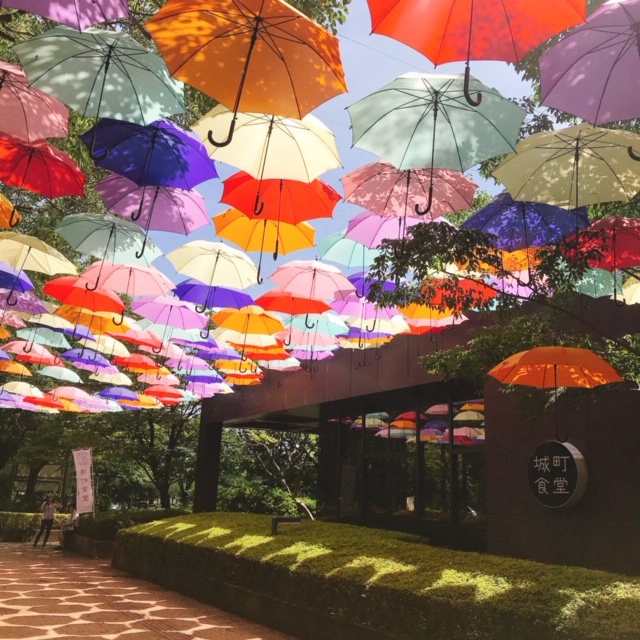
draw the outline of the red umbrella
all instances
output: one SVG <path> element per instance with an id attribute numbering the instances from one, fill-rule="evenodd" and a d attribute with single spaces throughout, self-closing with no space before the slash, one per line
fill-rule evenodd
<path id="1" fill-rule="evenodd" d="M 311 219 L 332 217 L 334 208 L 341 198 L 335 190 L 323 181 L 316 179 L 309 183 L 285 179 L 269 179 L 259 180 L 242 171 L 233 175 L 224 181 L 224 189 L 221 201 L 241 211 L 247 216 L 260 215 L 268 219 L 291 224 L 296 224 Z"/>
<path id="2" fill-rule="evenodd" d="M 3 351 L 16 354 L 16 359 L 25 362 L 46 365 L 55 365 L 60 362 L 59 358 L 53 354 L 40 344 L 34 343 L 27 341 L 14 341 L 6 343 L 2 347 Z"/>
<path id="3" fill-rule="evenodd" d="M 331 306 L 322 300 L 316 300 L 301 296 L 277 289 L 272 289 L 255 300 L 256 304 L 268 311 L 285 313 L 289 315 L 308 314 L 319 314 L 331 310 Z"/>
<path id="4" fill-rule="evenodd" d="M 121 313 L 124 309 L 124 304 L 116 294 L 107 290 L 87 290 L 86 285 L 91 283 L 81 277 L 63 276 L 49 281 L 44 285 L 43 292 L 48 295 L 58 300 L 63 304 L 81 307 L 93 311 L 99 311 Z"/>
<path id="5" fill-rule="evenodd" d="M 112 364 L 121 366 L 128 370 L 141 373 L 146 371 L 157 370 L 160 368 L 155 361 L 151 358 L 142 354 L 135 353 L 128 357 L 117 356 L 112 359 Z"/>
<path id="6" fill-rule="evenodd" d="M 65 196 L 74 195 L 83 196 L 85 177 L 81 170 L 68 156 L 49 145 L 44 141 L 38 141 L 30 144 L 16 137 L 5 134 L 0 134 L 0 179 L 4 184 L 28 190 L 50 199 Z"/>
<path id="7" fill-rule="evenodd" d="M 159 337 L 149 331 L 130 329 L 123 333 L 112 333 L 107 331 L 106 334 L 121 341 L 130 343 L 139 346 L 147 346 L 158 351 L 162 351 L 163 344 Z"/>
<path id="8" fill-rule="evenodd" d="M 25 396 L 24 401 L 33 405 L 56 409 L 65 409 L 65 405 L 61 401 L 50 395 L 45 393 L 43 398 L 35 396 Z"/>

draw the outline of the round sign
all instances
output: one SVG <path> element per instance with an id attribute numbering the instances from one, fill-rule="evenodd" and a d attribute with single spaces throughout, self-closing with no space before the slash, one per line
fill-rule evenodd
<path id="1" fill-rule="evenodd" d="M 528 473 L 529 486 L 537 500 L 546 507 L 555 508 L 572 506 L 578 502 L 584 493 L 587 485 L 587 469 L 585 460 L 580 451 L 570 444 L 556 441 L 548 441 L 539 445 L 529 460 Z"/>

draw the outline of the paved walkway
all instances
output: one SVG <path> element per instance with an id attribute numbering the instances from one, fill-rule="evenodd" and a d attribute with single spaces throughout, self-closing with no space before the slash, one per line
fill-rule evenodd
<path id="1" fill-rule="evenodd" d="M 0 640 L 52 640 L 56 639 L 105 640 L 293 640 L 290 636 L 266 628 L 147 582 L 129 577 L 124 573 L 113 569 L 105 561 L 93 560 L 56 550 L 56 545 L 33 548 L 29 543 L 13 544 L 1 543 L 0 548 Z"/>

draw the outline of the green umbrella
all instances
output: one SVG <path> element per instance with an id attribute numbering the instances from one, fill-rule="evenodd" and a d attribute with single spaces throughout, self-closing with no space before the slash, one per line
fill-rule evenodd
<path id="1" fill-rule="evenodd" d="M 30 86 L 53 96 L 79 112 L 82 116 L 108 117 L 145 125 L 169 115 L 184 112 L 184 85 L 171 77 L 163 60 L 140 45 L 125 32 L 92 28 L 79 32 L 61 25 L 14 47 L 28 78 Z"/>
<path id="2" fill-rule="evenodd" d="M 346 229 L 332 234 L 317 243 L 317 247 L 321 258 L 326 261 L 333 262 L 350 268 L 357 267 L 366 272 L 380 252 L 376 249 L 371 249 L 360 243 L 345 237 Z"/>
<path id="3" fill-rule="evenodd" d="M 143 230 L 135 224 L 107 213 L 80 213 L 65 216 L 55 231 L 62 237 L 77 251 L 94 256 L 112 264 L 143 264 L 148 266 L 163 253 L 151 240 L 145 238 Z M 146 250 L 142 251 L 146 239 Z M 98 284 L 98 278 L 95 284 L 96 289 Z"/>
<path id="4" fill-rule="evenodd" d="M 514 150 L 525 111 L 493 89 L 473 78 L 469 79 L 471 93 L 482 92 L 483 100 L 477 108 L 469 105 L 464 96 L 464 76 L 460 74 L 439 74 L 407 73 L 347 108 L 351 119 L 354 145 L 369 151 L 388 161 L 401 170 L 424 168 L 464 171 L 484 160 Z M 428 204 L 424 211 L 415 210 L 421 215 L 427 214 L 431 206 L 433 187 L 431 183 Z"/>
<path id="5" fill-rule="evenodd" d="M 58 349 L 70 349 L 71 345 L 66 339 L 63 334 L 59 332 L 44 326 L 32 327 L 26 329 L 22 329 L 16 332 L 16 336 L 29 342 L 38 344 Z"/>
<path id="6" fill-rule="evenodd" d="M 614 295 L 614 292 L 620 292 L 623 288 L 623 280 L 621 271 L 610 272 L 606 270 L 597 268 L 593 268 L 586 270 L 582 278 L 575 284 L 575 290 L 578 292 L 594 298 Z"/>
<path id="7" fill-rule="evenodd" d="M 82 384 L 83 382 L 80 376 L 76 373 L 64 367 L 54 366 L 46 366 L 36 372 L 37 374 L 53 378 L 62 381 L 77 384 Z"/>

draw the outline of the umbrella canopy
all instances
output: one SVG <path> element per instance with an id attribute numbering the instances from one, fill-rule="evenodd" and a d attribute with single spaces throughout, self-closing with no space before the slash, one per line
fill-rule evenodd
<path id="1" fill-rule="evenodd" d="M 172 386 L 177 386 L 181 384 L 181 380 L 176 376 L 172 374 L 159 376 L 155 373 L 142 373 L 137 378 L 138 382 L 145 384 Z"/>
<path id="2" fill-rule="evenodd" d="M 606 296 L 611 296 L 617 291 L 623 291 L 625 300 L 628 302 L 626 291 L 623 287 L 622 272 L 611 272 L 605 269 L 597 268 L 592 268 L 586 270 L 582 277 L 574 286 L 575 291 L 594 298 Z"/>
<path id="3" fill-rule="evenodd" d="M 16 361 L 10 360 L 0 360 L 0 372 L 6 374 L 13 375 L 17 375 L 23 377 L 31 377 L 32 375 L 28 368 L 22 364 Z"/>
<path id="4" fill-rule="evenodd" d="M 209 131 L 217 139 L 226 135 L 234 116 L 232 112 L 221 105 L 217 105 L 190 128 L 205 142 L 212 158 L 236 166 L 258 179 L 290 179 L 309 183 L 324 172 L 341 166 L 333 133 L 318 119 L 310 114 L 299 120 L 261 113 L 237 113 L 233 142 L 226 147 L 214 147 L 208 140 Z"/>
<path id="5" fill-rule="evenodd" d="M 75 372 L 62 366 L 45 366 L 35 372 L 40 375 L 41 375 L 72 384 L 82 384 L 82 378 Z"/>
<path id="6" fill-rule="evenodd" d="M 484 414 L 477 411 L 465 410 L 457 414 L 454 418 L 454 422 L 484 422 Z"/>
<path id="7" fill-rule="evenodd" d="M 69 26 L 79 31 L 86 29 L 95 24 L 129 17 L 129 6 L 126 0 L 83 0 L 57 0 L 53 2 L 38 2 L 34 0 L 3 0 L 3 6 L 15 8 L 32 13 Z"/>
<path id="8" fill-rule="evenodd" d="M 134 353 L 127 357 L 123 357 L 117 356 L 112 359 L 112 363 L 134 373 L 143 373 L 151 371 L 158 371 L 159 367 L 157 363 L 148 356 L 142 354 Z"/>
<path id="9" fill-rule="evenodd" d="M 219 328 L 226 329 L 245 334 L 262 334 L 271 335 L 285 330 L 280 320 L 257 305 L 252 305 L 238 310 L 234 309 L 225 309 L 213 315 L 212 320 Z"/>
<path id="10" fill-rule="evenodd" d="M 407 227 L 411 227 L 421 222 L 420 218 L 411 218 L 407 219 L 391 217 L 387 216 L 383 217 L 377 214 L 367 211 L 363 211 L 350 220 L 347 229 L 345 233 L 345 237 L 360 243 L 369 248 L 377 247 L 386 239 L 401 239 L 405 237 Z"/>
<path id="11" fill-rule="evenodd" d="M 547 203 L 569 209 L 587 205 L 613 201 L 627 201 L 640 190 L 640 175 L 634 153 L 640 153 L 640 136 L 629 131 L 597 128 L 585 123 L 573 127 L 535 134 L 518 142 L 515 153 L 508 155 L 493 173 L 494 177 L 504 184 L 514 199 Z"/>
<path id="12" fill-rule="evenodd" d="M 464 79 L 462 75 L 409 73 L 394 80 L 377 91 L 348 107 L 353 133 L 353 144 L 380 156 L 399 169 L 430 168 L 463 171 L 484 160 L 513 150 L 525 115 L 525 111 L 476 79 L 471 79 L 471 90 L 484 92 L 482 103 L 476 108 L 469 107 L 464 96 Z"/>
<path id="13" fill-rule="evenodd" d="M 27 341 L 58 349 L 67 349 L 72 347 L 61 333 L 47 327 L 41 326 L 39 327 L 30 327 L 27 329 L 23 329 L 16 332 L 16 337 L 23 339 Z"/>
<path id="14" fill-rule="evenodd" d="M 53 97 L 30 86 L 23 69 L 17 65 L 6 62 L 0 62 L 0 107 L 3 117 L 1 131 L 31 143 L 40 140 L 51 137 L 68 137 L 68 109 L 60 102 Z"/>
<path id="15" fill-rule="evenodd" d="M 291 316 L 301 314 L 319 314 L 331 309 L 330 305 L 321 300 L 316 300 L 300 295 L 294 295 L 289 292 L 276 289 L 272 289 L 255 300 L 255 304 L 258 305 L 268 311 L 284 313 Z"/>
<path id="16" fill-rule="evenodd" d="M 73 248 L 82 253 L 89 254 L 114 264 L 125 264 L 143 261 L 147 266 L 163 254 L 152 241 L 147 238 L 136 224 L 107 213 L 78 213 L 65 216 L 55 231 L 68 242 Z"/>
<path id="17" fill-rule="evenodd" d="M 337 267 L 317 261 L 309 261 L 299 260 L 290 262 L 277 268 L 270 277 L 282 290 L 294 294 L 320 300 L 325 299 L 335 298 L 337 293 L 354 293 L 355 288 Z"/>
<path id="18" fill-rule="evenodd" d="M 1 134 L 0 139 L 0 180 L 6 185 L 24 189 L 51 199 L 70 195 L 83 196 L 85 177 L 80 169 L 70 157 L 41 140 L 30 143 L 8 134 Z"/>
<path id="19" fill-rule="evenodd" d="M 346 229 L 335 233 L 328 236 L 321 241 L 317 243 L 318 252 L 323 260 L 340 264 L 349 268 L 359 267 L 364 270 L 371 266 L 376 257 L 380 254 L 379 250 L 369 248 L 365 245 L 352 239 L 345 237 Z"/>
<path id="20" fill-rule="evenodd" d="M 31 291 L 21 292 L 17 292 L 10 289 L 0 288 L 0 303 L 5 309 L 8 305 L 15 312 L 20 312 L 30 314 L 37 314 L 47 312 L 47 308 Z"/>
<path id="21" fill-rule="evenodd" d="M 637 26 L 640 19 L 640 2 L 636 0 L 618 0 L 614 2 L 607 2 L 588 17 L 587 21 L 575 28 L 540 57 L 541 96 L 542 104 L 568 112 L 594 124 L 602 124 L 636 118 L 640 115 L 638 107 L 640 92 L 635 83 L 628 80 L 640 74 L 640 60 L 638 54 L 640 43 Z"/>
<path id="22" fill-rule="evenodd" d="M 0 236 L 0 253 L 3 261 L 9 264 L 18 271 L 27 270 L 37 271 L 49 275 L 54 275 L 59 273 L 68 274 L 76 274 L 76 268 L 64 255 L 44 242 L 32 236 L 9 231 L 1 231 Z"/>
<path id="23" fill-rule="evenodd" d="M 200 183 L 217 177 L 213 162 L 209 159 L 205 148 L 193 133 L 180 128 L 169 120 L 158 120 L 146 126 L 134 123 L 107 118 L 103 118 L 90 130 L 80 137 L 90 150 L 91 154 L 97 165 L 127 178 L 140 186 L 162 186 L 178 188 L 188 191 Z"/>
<path id="24" fill-rule="evenodd" d="M 133 265 L 129 264 L 119 265 L 110 264 L 100 260 L 90 265 L 82 275 L 83 279 L 91 282 L 92 289 L 98 287 L 130 296 L 149 294 L 163 295 L 169 292 L 174 286 L 170 280 L 154 266 Z"/>
<path id="25" fill-rule="evenodd" d="M 347 92 L 337 38 L 312 20 L 289 5 L 278 0 L 219 0 L 215 4 L 208 0 L 171 0 L 145 24 L 165 59 L 172 74 L 207 94 L 234 111 L 251 111 L 277 114 L 289 117 L 301 118 L 319 105 L 338 94 Z M 210 60 L 217 60 L 219 67 L 215 79 L 211 75 Z"/>
<path id="26" fill-rule="evenodd" d="M 152 296 L 142 296 L 132 301 L 131 306 L 132 311 L 150 320 L 154 323 L 182 329 L 200 328 L 204 328 L 208 321 L 206 317 L 196 312 L 192 305 L 175 297 L 163 296 Z"/>
<path id="27" fill-rule="evenodd" d="M 183 113 L 185 108 L 182 83 L 170 77 L 166 65 L 162 59 L 137 43 L 133 38 L 123 31 L 90 28 L 80 33 L 66 27 L 57 27 L 14 46 L 31 86 L 53 96 L 76 110 L 83 117 L 106 117 L 133 122 L 144 125 L 169 115 Z"/>
<path id="28" fill-rule="evenodd" d="M 139 396 L 134 392 L 126 388 L 117 386 L 107 387 L 98 392 L 97 395 L 105 399 L 109 399 L 118 401 L 122 399 L 137 401 Z"/>
<path id="29" fill-rule="evenodd" d="M 21 396 L 27 396 L 44 397 L 44 393 L 36 387 L 25 382 L 19 381 L 11 381 L 0 386 L 0 392 L 6 392 Z"/>
<path id="30" fill-rule="evenodd" d="M 321 218 L 331 218 L 336 205 L 342 198 L 332 187 L 317 178 L 309 183 L 296 180 L 272 179 L 258 180 L 242 170 L 224 180 L 224 188 L 221 201 L 241 211 L 247 215 L 260 215 L 261 217 L 291 224 L 296 224 L 310 219 Z"/>
<path id="31" fill-rule="evenodd" d="M 601 385 L 623 380 L 612 367 L 599 356 L 588 349 L 554 346 L 556 347 L 538 347 L 514 354 L 489 371 L 488 374 L 502 383 L 524 385 L 545 389 L 563 387 L 574 387 L 591 388 Z"/>
<path id="32" fill-rule="evenodd" d="M 67 305 L 62 305 L 55 310 L 55 314 L 71 322 L 74 327 L 72 331 L 72 339 L 76 340 L 82 338 L 91 337 L 78 331 L 79 324 L 97 333 L 123 333 L 127 332 L 129 328 L 127 323 L 121 322 L 117 315 L 111 312 L 94 312 L 80 307 Z"/>
<path id="33" fill-rule="evenodd" d="M 131 354 L 123 343 L 105 334 L 101 334 L 95 337 L 95 340 L 83 339 L 78 341 L 81 345 L 93 350 L 106 354 L 108 357 L 119 356 L 127 357 Z"/>
<path id="34" fill-rule="evenodd" d="M 459 172 L 445 169 L 415 169 L 399 170 L 385 160 L 368 164 L 353 171 L 340 179 L 344 187 L 345 201 L 358 205 L 369 211 L 382 216 L 416 216 L 416 209 L 423 210 L 428 206 L 430 185 L 432 187 L 432 205 L 428 216 L 433 219 L 449 213 L 471 208 L 477 185 Z"/>
<path id="35" fill-rule="evenodd" d="M 152 230 L 164 231 L 188 235 L 197 229 L 210 224 L 203 196 L 196 191 L 190 191 L 164 186 L 140 186 L 124 177 L 115 174 L 111 174 L 95 186 L 106 208 L 112 213 L 136 223 L 147 231 Z"/>
<path id="36" fill-rule="evenodd" d="M 43 288 L 43 293 L 52 297 L 64 304 L 78 306 L 95 311 L 111 311 L 120 314 L 124 309 L 124 304 L 116 294 L 107 290 L 91 290 L 87 288 L 88 281 L 82 278 L 65 276 L 53 279 L 46 283 Z"/>
<path id="37" fill-rule="evenodd" d="M 211 287 L 220 286 L 244 289 L 257 282 L 257 269 L 255 265 L 243 252 L 218 242 L 200 240 L 187 243 L 166 255 L 168 259 L 178 272 L 198 279 Z"/>
<path id="38" fill-rule="evenodd" d="M 4 195 L 0 194 L 0 229 L 6 229 L 8 230 L 14 228 L 22 219 L 20 215 L 12 204 Z"/>
<path id="39" fill-rule="evenodd" d="M 501 193 L 488 204 L 477 211 L 463 223 L 461 228 L 473 228 L 495 236 L 494 244 L 498 248 L 509 251 L 560 243 L 562 239 L 570 236 L 589 225 L 588 213 L 585 207 L 568 211 L 562 208 L 541 203 L 518 201 L 514 201 L 509 193 Z"/>
<path id="40" fill-rule="evenodd" d="M 196 311 L 201 313 L 208 308 L 221 308 L 226 307 L 239 308 L 250 305 L 254 303 L 253 299 L 247 294 L 235 289 L 217 286 L 211 287 L 194 278 L 191 278 L 179 283 L 172 291 L 178 298 L 195 304 Z"/>
<path id="41" fill-rule="evenodd" d="M 60 354 L 60 357 L 72 363 L 76 367 L 90 370 L 111 366 L 108 360 L 98 353 L 89 349 L 83 347 L 80 349 L 73 349 Z"/>

